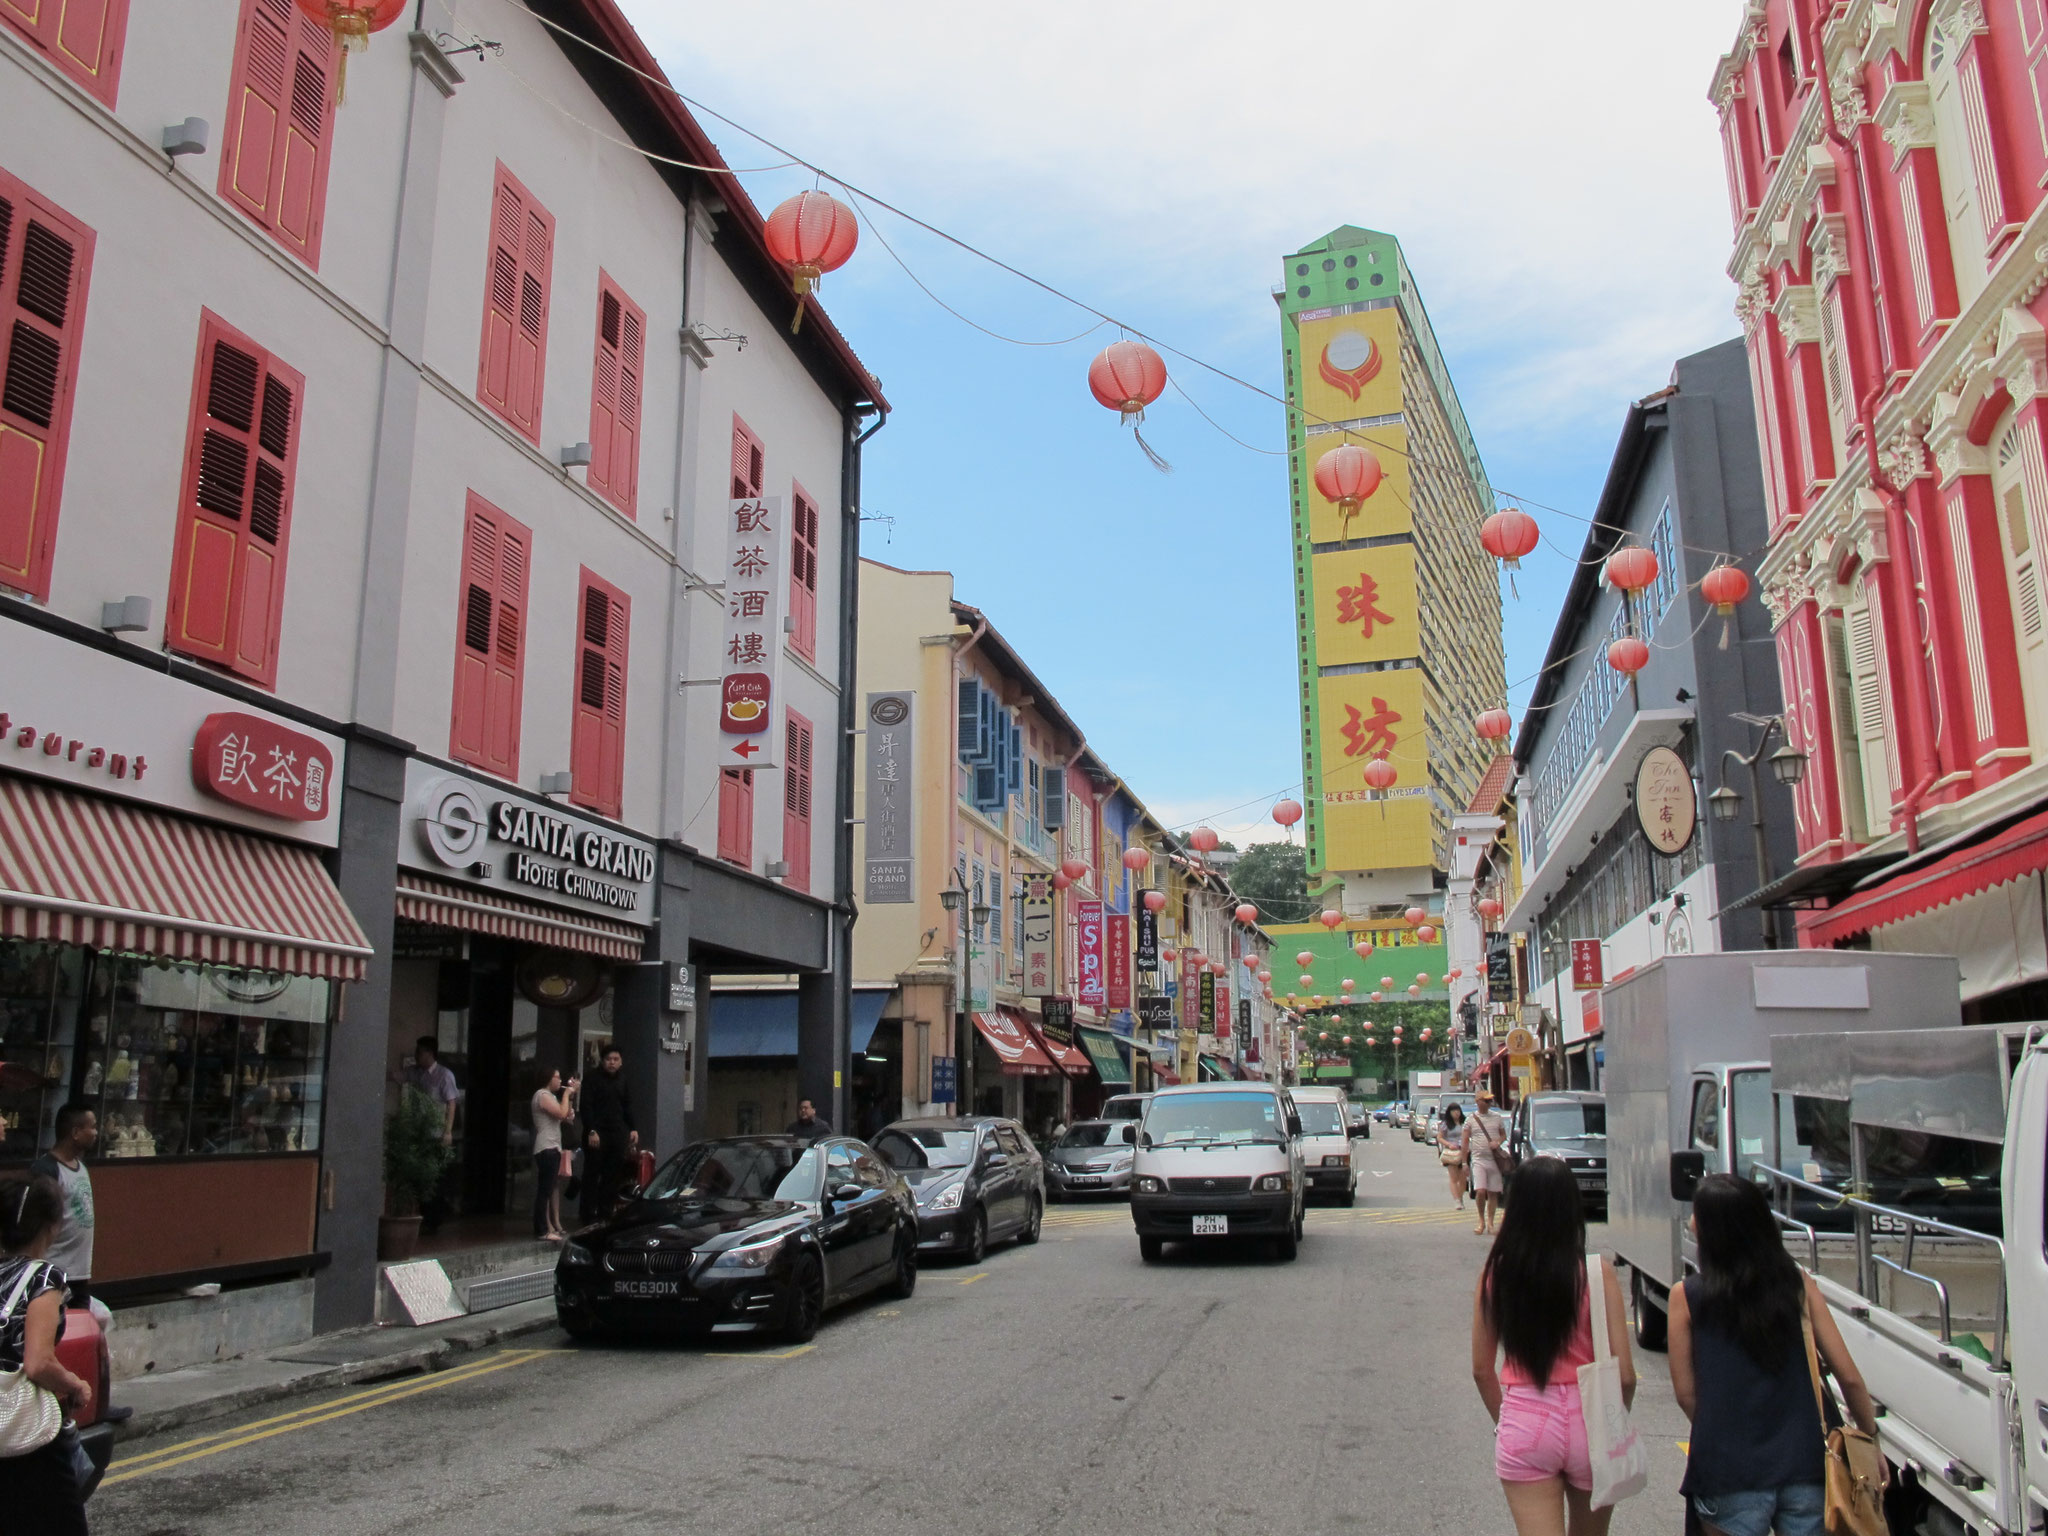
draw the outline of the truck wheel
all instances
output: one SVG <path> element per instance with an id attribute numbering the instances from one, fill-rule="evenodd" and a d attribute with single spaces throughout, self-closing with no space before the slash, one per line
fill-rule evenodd
<path id="1" fill-rule="evenodd" d="M 1668 1315 L 1648 1298 L 1648 1285 L 1640 1270 L 1631 1266 L 1631 1296 L 1635 1322 L 1635 1339 L 1642 1348 L 1661 1352 L 1667 1347 Z"/>
<path id="2" fill-rule="evenodd" d="M 1141 1258 L 1146 1263 L 1159 1263 L 1163 1257 L 1164 1239 L 1154 1236 L 1141 1236 L 1139 1239 Z"/>
<path id="3" fill-rule="evenodd" d="M 1298 1257 L 1299 1239 L 1295 1232 L 1291 1229 L 1287 1234 L 1274 1240 L 1274 1252 L 1277 1259 L 1282 1262 L 1292 1262 Z"/>

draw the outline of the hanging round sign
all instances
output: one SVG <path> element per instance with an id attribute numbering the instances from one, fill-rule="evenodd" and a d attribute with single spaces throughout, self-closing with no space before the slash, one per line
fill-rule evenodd
<path id="1" fill-rule="evenodd" d="M 1674 749 L 1662 745 L 1650 748 L 1638 763 L 1634 783 L 1634 804 L 1637 821 L 1652 848 L 1661 856 L 1672 857 L 1686 849 L 1696 833 L 1698 814 L 1697 795 L 1689 768 Z"/>

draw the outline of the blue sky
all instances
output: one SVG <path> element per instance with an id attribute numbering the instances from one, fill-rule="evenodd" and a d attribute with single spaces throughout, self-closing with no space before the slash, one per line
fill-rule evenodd
<path id="1" fill-rule="evenodd" d="M 1740 0 L 1589 0 L 1570 8 L 1472 0 L 1455 7 L 1362 3 L 1355 43 L 1289 34 L 1273 6 L 1141 3 L 979 8 L 906 0 L 887 6 L 689 7 L 624 0 L 679 90 L 859 186 L 1210 363 L 1278 391 L 1278 258 L 1342 222 L 1386 229 L 1403 240 L 1494 486 L 1584 517 L 1596 498 L 1627 402 L 1664 385 L 1676 357 L 1738 334 L 1725 266 L 1731 237 L 1709 78 L 1739 21 Z M 1229 835 L 1270 835 L 1265 806 L 1300 780 L 1284 460 L 1232 444 L 1169 390 L 1144 430 L 1176 472 L 1158 474 L 1086 389 L 1086 365 L 1114 330 L 1059 346 L 1017 345 L 976 331 L 922 294 L 882 242 L 948 305 L 1015 342 L 1069 339 L 1092 319 L 884 212 L 822 294 L 895 407 L 867 460 L 863 552 L 897 565 L 954 571 L 958 597 L 987 611 L 1126 781 L 1169 821 L 1206 817 Z M 1539 664 L 1570 567 L 1547 547 L 1528 559 L 1505 625 L 1510 680 Z M 1234 435 L 1272 450 L 1283 440 L 1278 406 L 1172 358 L 1173 378 Z M 704 119 L 733 166 L 763 166 L 779 158 L 728 125 Z M 764 208 L 813 182 L 809 172 L 782 169 L 745 177 Z M 1585 523 L 1537 511 L 1547 535 L 1575 555 Z"/>

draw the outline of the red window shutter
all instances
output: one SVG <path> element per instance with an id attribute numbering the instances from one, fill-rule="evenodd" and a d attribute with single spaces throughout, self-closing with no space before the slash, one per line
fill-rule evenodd
<path id="1" fill-rule="evenodd" d="M 292 0 L 244 0 L 221 158 L 219 192 L 286 248 L 317 269 L 335 110 L 336 43 L 331 32 L 307 17 Z"/>
<path id="2" fill-rule="evenodd" d="M 524 632 L 531 550 L 531 530 L 472 492 L 468 499 L 456 620 L 457 634 L 450 756 L 505 777 L 517 777 L 523 686 Z"/>
<path id="3" fill-rule="evenodd" d="M 548 317 L 554 220 L 500 162 L 493 204 L 478 388 L 478 398 L 529 439 L 538 443 Z"/>
<path id="4" fill-rule="evenodd" d="M 761 439 L 753 433 L 739 417 L 734 416 L 731 499 L 737 500 L 760 497 L 765 481 L 765 456 Z"/>
<path id="5" fill-rule="evenodd" d="M 0 584 L 47 599 L 94 234 L 90 230 L 0 171 Z"/>
<path id="6" fill-rule="evenodd" d="M 807 659 L 816 659 L 816 613 L 818 574 L 819 519 L 816 502 L 798 485 L 792 485 L 790 612 L 796 622 L 791 642 L 795 650 Z"/>
<path id="7" fill-rule="evenodd" d="M 114 107 L 129 5 L 127 0 L 0 0 L 0 21 L 4 21 L 108 107 Z"/>
<path id="8" fill-rule="evenodd" d="M 624 717 L 630 602 L 624 593 L 584 568 L 582 578 L 572 734 L 572 802 L 614 817 L 621 813 L 624 746 Z"/>
<path id="9" fill-rule="evenodd" d="M 165 635 L 167 647 L 220 665 L 269 687 L 275 680 L 304 377 L 208 311 L 204 310 Z"/>
<path id="10" fill-rule="evenodd" d="M 645 329 L 645 313 L 601 270 L 590 432 L 592 460 L 587 472 L 587 484 L 629 517 L 636 515 L 637 475 Z"/>
<path id="11" fill-rule="evenodd" d="M 753 773 L 751 769 L 721 769 L 718 832 L 718 858 L 745 867 L 751 867 L 751 847 L 753 820 Z"/>
<path id="12" fill-rule="evenodd" d="M 793 711 L 787 711 L 785 725 L 785 791 L 783 857 L 789 869 L 784 881 L 788 888 L 808 892 L 810 888 L 812 833 L 812 758 L 813 730 L 810 721 Z"/>

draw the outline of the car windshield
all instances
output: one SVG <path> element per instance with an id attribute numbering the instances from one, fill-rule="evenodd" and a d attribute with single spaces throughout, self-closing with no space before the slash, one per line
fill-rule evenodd
<path id="1" fill-rule="evenodd" d="M 1154 1099 L 1143 1126 L 1155 1146 L 1193 1143 L 1221 1145 L 1261 1140 L 1282 1141 L 1277 1098 L 1268 1092 L 1223 1092 L 1170 1093 Z"/>
<path id="2" fill-rule="evenodd" d="M 641 1197 L 647 1199 L 713 1198 L 743 1200 L 808 1200 L 815 1196 L 821 1155 L 816 1146 L 739 1140 L 699 1143 L 686 1148 L 657 1172 Z"/>
<path id="3" fill-rule="evenodd" d="M 1339 1106 L 1335 1102 L 1298 1101 L 1297 1106 L 1304 1134 L 1312 1136 L 1341 1136 L 1347 1134 L 1347 1128 Z"/>
<path id="4" fill-rule="evenodd" d="M 1540 1144 L 1564 1141 L 1579 1141 L 1605 1138 L 1605 1103 L 1569 1100 L 1537 1101 L 1532 1107 L 1531 1139 Z"/>
<path id="5" fill-rule="evenodd" d="M 1106 1121 L 1080 1122 L 1069 1128 L 1056 1144 L 1059 1147 L 1085 1148 L 1106 1145 L 1111 1127 Z"/>
<path id="6" fill-rule="evenodd" d="M 970 1129 L 910 1126 L 887 1128 L 873 1140 L 873 1149 L 894 1168 L 904 1171 L 965 1167 L 971 1161 L 977 1134 Z"/>
<path id="7" fill-rule="evenodd" d="M 1102 1110 L 1102 1118 L 1109 1120 L 1142 1118 L 1146 1102 L 1141 1096 L 1124 1095 L 1108 1099 Z"/>

